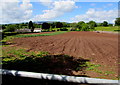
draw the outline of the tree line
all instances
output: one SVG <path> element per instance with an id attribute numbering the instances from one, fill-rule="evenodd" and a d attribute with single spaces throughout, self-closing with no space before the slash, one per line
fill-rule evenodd
<path id="1" fill-rule="evenodd" d="M 95 30 L 95 27 L 102 26 L 106 27 L 109 26 L 113 26 L 113 24 L 109 24 L 107 21 L 103 21 L 103 23 L 97 23 L 94 21 L 90 21 L 86 23 L 83 21 L 81 21 L 77 23 L 73 23 L 59 22 L 55 22 L 49 23 L 45 22 L 41 24 L 37 24 L 32 22 L 33 21 L 30 21 L 26 23 L 16 24 L 8 24 L 2 25 L 2 27 L 3 31 L 8 32 L 13 32 L 17 29 L 27 28 L 31 29 L 31 32 L 33 32 L 35 28 L 41 28 L 46 31 L 68 31 L 67 27 L 68 28 L 70 28 L 70 31 L 77 31 L 75 30 L 82 31 L 88 31 Z M 120 18 L 116 18 L 115 22 L 115 26 L 120 26 Z"/>

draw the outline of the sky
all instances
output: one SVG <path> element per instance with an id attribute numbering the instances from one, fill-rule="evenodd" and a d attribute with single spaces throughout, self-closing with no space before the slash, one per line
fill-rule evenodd
<path id="1" fill-rule="evenodd" d="M 35 0 L 37 1 L 29 0 L 3 0 L 5 1 L 1 1 L 0 6 L 0 24 L 18 23 L 25 22 L 29 22 L 30 20 L 35 21 L 53 21 L 70 22 L 76 22 L 83 21 L 88 22 L 92 20 L 97 22 L 100 23 L 104 21 L 108 21 L 110 23 L 114 23 L 115 20 L 118 16 L 118 0 L 114 0 L 111 2 L 110 0 L 106 0 L 106 3 L 105 0 L 89 0 L 89 3 L 88 0 Z"/>

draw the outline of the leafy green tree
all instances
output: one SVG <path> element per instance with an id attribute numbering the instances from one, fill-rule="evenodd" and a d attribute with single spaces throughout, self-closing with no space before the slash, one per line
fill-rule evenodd
<path id="1" fill-rule="evenodd" d="M 30 30 L 31 28 L 31 32 L 33 32 L 35 27 L 33 26 L 33 22 L 31 21 L 29 21 L 28 26 Z"/>
<path id="2" fill-rule="evenodd" d="M 49 30 L 50 26 L 50 24 L 49 24 L 45 22 L 45 23 L 42 24 L 42 29 Z"/>
<path id="3" fill-rule="evenodd" d="M 92 24 L 94 26 L 92 27 L 97 27 L 97 25 L 95 21 L 89 21 L 88 24 Z"/>
<path id="4" fill-rule="evenodd" d="M 109 26 L 113 26 L 113 24 L 109 24 Z"/>
<path id="5" fill-rule="evenodd" d="M 70 23 L 71 31 L 76 31 L 77 29 L 77 23 Z"/>
<path id="6" fill-rule="evenodd" d="M 3 30 L 6 29 L 5 25 L 2 25 L 2 28 Z"/>
<path id="7" fill-rule="evenodd" d="M 80 31 L 82 29 L 82 25 L 86 23 L 83 21 L 81 21 L 77 23 L 77 29 L 78 27 Z"/>
<path id="8" fill-rule="evenodd" d="M 4 32 L 14 32 L 17 28 L 17 26 L 15 25 L 8 25 L 6 29 L 5 28 Z"/>
<path id="9" fill-rule="evenodd" d="M 56 24 L 56 28 L 62 28 L 63 26 L 64 25 L 60 22 L 57 22 Z"/>
<path id="10" fill-rule="evenodd" d="M 88 23 L 89 29 L 90 29 L 94 30 L 95 28 L 96 26 L 97 28 L 97 25 L 95 21 L 89 21 Z"/>
<path id="11" fill-rule="evenodd" d="M 104 21 L 102 25 L 104 26 L 108 26 L 108 22 L 106 21 Z"/>
<path id="12" fill-rule="evenodd" d="M 54 22 L 50 24 L 51 26 L 51 28 L 55 28 L 56 27 L 56 23 Z"/>
<path id="13" fill-rule="evenodd" d="M 62 22 L 63 26 L 63 27 L 67 27 L 68 26 L 66 22 Z"/>
<path id="14" fill-rule="evenodd" d="M 89 31 L 89 27 L 88 24 L 84 23 L 83 25 L 82 23 L 82 31 Z"/>
<path id="15" fill-rule="evenodd" d="M 115 26 L 120 26 L 120 17 L 118 18 L 116 18 L 115 22 Z"/>

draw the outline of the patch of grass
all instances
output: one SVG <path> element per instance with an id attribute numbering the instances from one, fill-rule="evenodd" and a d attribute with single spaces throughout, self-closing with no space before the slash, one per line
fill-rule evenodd
<path id="1" fill-rule="evenodd" d="M 87 71 L 88 70 L 92 70 L 97 69 L 95 68 L 102 66 L 98 64 L 93 64 L 89 62 L 86 62 L 83 64 L 78 65 L 81 67 L 85 67 Z M 77 69 L 81 70 L 80 69 L 79 66 Z"/>
<path id="2" fill-rule="evenodd" d="M 114 74 L 116 72 L 110 71 L 102 71 L 97 68 L 101 66 L 100 64 L 93 64 L 89 62 L 87 62 L 83 65 L 81 66 L 86 67 L 87 67 L 86 70 L 89 71 L 90 70 L 95 72 L 98 73 L 106 75 Z"/>
<path id="3" fill-rule="evenodd" d="M 44 57 L 42 56 L 50 54 L 47 52 L 26 52 L 26 50 L 24 49 L 16 49 L 14 46 L 13 48 L 9 48 L 9 50 L 3 50 L 2 54 L 2 58 L 3 64 L 5 61 L 9 61 L 17 59 L 21 59 L 21 60 L 26 58 L 27 57 L 33 57 L 31 56 L 38 57 Z"/>
<path id="4" fill-rule="evenodd" d="M 44 34 L 30 34 L 24 35 L 26 34 L 22 35 L 24 34 L 17 35 L 14 37 L 32 37 L 45 36 L 49 36 L 56 35 L 68 32 L 66 31 L 59 31 L 57 32 L 50 33 Z"/>
<path id="5" fill-rule="evenodd" d="M 1 44 L 2 42 L 2 46 L 5 46 L 3 47 L 8 46 L 8 43 L 6 42 L 10 41 L 11 44 L 13 42 L 9 40 L 11 40 L 15 38 L 28 37 L 32 37 L 45 36 L 49 36 L 56 35 L 68 32 L 69 31 L 59 31 L 57 32 L 50 33 L 42 34 L 19 34 L 10 36 L 6 36 L 3 40 L 0 41 Z"/>
<path id="6" fill-rule="evenodd" d="M 8 36 L 6 37 L 2 40 L 0 41 L 4 44 L 6 42 L 11 40 L 15 38 L 15 36 Z"/>
<path id="7" fill-rule="evenodd" d="M 97 69 L 95 68 L 102 66 L 99 64 L 93 64 L 89 62 L 86 62 L 87 67 L 86 70 L 92 70 Z"/>
<path id="8" fill-rule="evenodd" d="M 19 34 L 11 36 L 7 36 L 2 40 L 0 42 L 3 43 L 3 46 L 5 42 L 6 44 L 6 42 L 11 40 L 15 38 L 24 37 L 32 37 L 45 36 L 49 36 L 56 35 L 68 32 L 66 31 L 60 31 L 51 33 L 41 34 Z"/>
<path id="9" fill-rule="evenodd" d="M 110 71 L 105 71 L 104 74 L 107 75 L 114 74 L 116 72 Z"/>
<path id="10" fill-rule="evenodd" d="M 95 27 L 95 30 L 98 31 L 110 31 L 115 32 L 119 32 L 120 30 L 118 26 L 112 26 L 114 27 L 110 26 L 112 27 Z"/>

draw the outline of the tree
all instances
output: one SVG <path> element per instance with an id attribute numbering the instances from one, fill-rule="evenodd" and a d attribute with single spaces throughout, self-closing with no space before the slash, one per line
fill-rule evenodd
<path id="1" fill-rule="evenodd" d="M 94 26 L 92 27 L 97 27 L 97 25 L 95 21 L 89 21 L 88 24 L 92 24 Z"/>
<path id="2" fill-rule="evenodd" d="M 56 28 L 62 28 L 63 26 L 64 25 L 60 22 L 56 22 Z"/>
<path id="3" fill-rule="evenodd" d="M 108 26 L 108 22 L 106 21 L 104 21 L 103 24 L 103 26 Z"/>
<path id="4" fill-rule="evenodd" d="M 77 29 L 78 27 L 80 31 L 82 29 L 82 25 L 86 23 L 83 21 L 81 21 L 77 23 Z"/>
<path id="5" fill-rule="evenodd" d="M 30 28 L 32 33 L 33 32 L 35 27 L 34 28 L 33 24 L 31 20 L 28 24 L 29 30 Z"/>
<path id="6" fill-rule="evenodd" d="M 120 26 L 120 17 L 118 18 L 116 18 L 115 22 L 115 26 Z"/>
<path id="7" fill-rule="evenodd" d="M 113 24 L 109 24 L 109 26 L 113 26 Z"/>
<path id="8" fill-rule="evenodd" d="M 83 25 L 82 23 L 82 31 L 88 31 L 89 29 L 89 28 L 88 24 L 84 23 Z"/>
<path id="9" fill-rule="evenodd" d="M 67 27 L 68 26 L 66 22 L 62 22 L 63 26 L 63 27 Z"/>
<path id="10" fill-rule="evenodd" d="M 17 26 L 15 25 L 8 25 L 6 29 L 5 28 L 4 32 L 14 32 L 17 28 Z"/>
<path id="11" fill-rule="evenodd" d="M 42 29 L 46 29 L 49 30 L 50 26 L 50 24 L 49 24 L 45 22 L 45 23 L 42 24 Z"/>
<path id="12" fill-rule="evenodd" d="M 90 29 L 94 30 L 95 28 L 96 26 L 97 28 L 97 25 L 95 21 L 89 21 L 88 23 L 89 29 Z"/>
<path id="13" fill-rule="evenodd" d="M 6 29 L 5 25 L 2 25 L 2 28 L 3 30 Z"/>
<path id="14" fill-rule="evenodd" d="M 70 23 L 71 31 L 76 31 L 77 29 L 77 23 Z"/>

